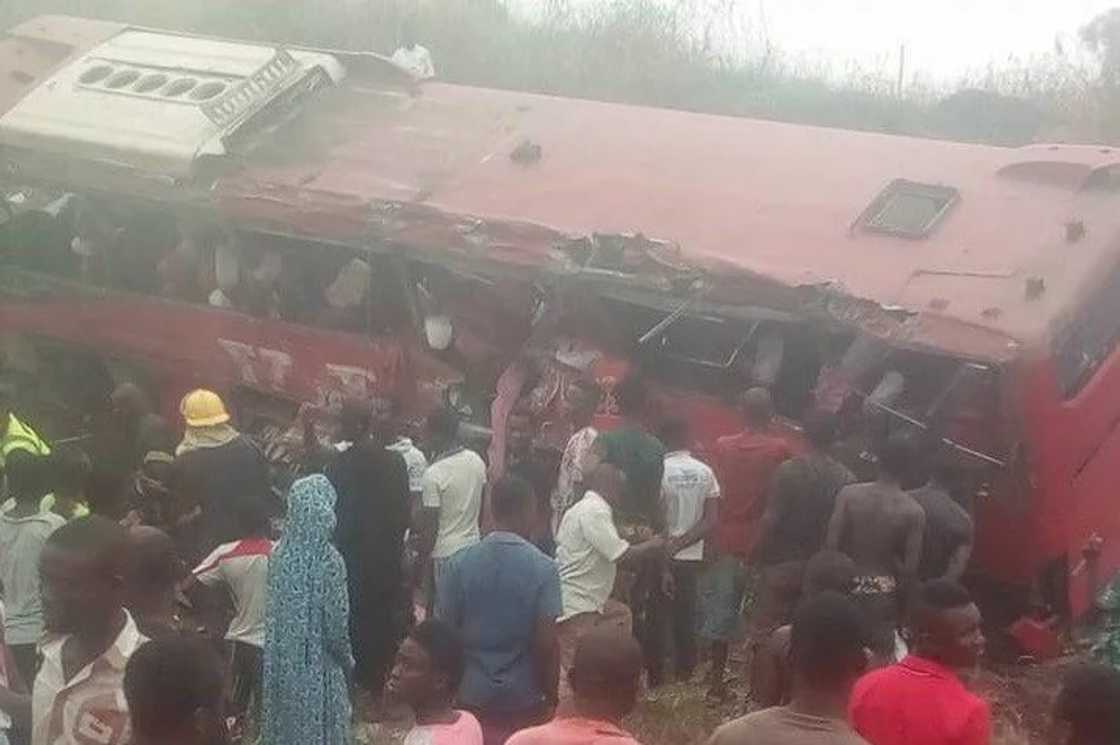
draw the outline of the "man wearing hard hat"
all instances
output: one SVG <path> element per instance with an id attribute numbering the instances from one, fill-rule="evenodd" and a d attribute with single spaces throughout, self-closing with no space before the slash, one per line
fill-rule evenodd
<path id="1" fill-rule="evenodd" d="M 187 394 L 182 400 L 180 409 L 185 425 L 184 437 L 176 449 L 173 480 L 175 492 L 182 505 L 196 505 L 200 512 L 201 527 L 197 552 L 203 555 L 219 545 L 238 538 L 238 508 L 241 500 L 248 498 L 270 500 L 268 470 L 264 456 L 254 443 L 237 431 L 230 423 L 230 416 L 222 399 L 213 391 L 198 389 Z"/>

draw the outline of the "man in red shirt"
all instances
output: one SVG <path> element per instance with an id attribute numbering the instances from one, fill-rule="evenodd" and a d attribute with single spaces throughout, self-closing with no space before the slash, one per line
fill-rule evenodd
<path id="1" fill-rule="evenodd" d="M 746 426 L 739 434 L 719 438 L 713 449 L 713 459 L 719 482 L 723 491 L 715 535 L 716 559 L 701 578 L 698 589 L 702 612 L 701 636 L 712 644 L 712 661 L 709 695 L 713 700 L 725 698 L 724 676 L 729 644 L 737 634 L 740 624 L 739 612 L 746 583 L 743 563 L 755 545 L 757 526 L 764 511 L 771 481 L 779 465 L 796 454 L 791 444 L 774 426 L 773 406 L 769 392 L 763 388 L 751 388 L 740 398 L 740 409 Z"/>
<path id="2" fill-rule="evenodd" d="M 899 663 L 867 674 L 857 683 L 850 701 L 850 720 L 856 731 L 873 745 L 988 745 L 991 733 L 990 711 L 986 701 L 967 691 L 957 675 L 957 671 L 975 667 L 986 643 L 981 628 L 981 614 L 965 588 L 948 580 L 938 579 L 921 585 L 913 615 L 914 652 Z"/>

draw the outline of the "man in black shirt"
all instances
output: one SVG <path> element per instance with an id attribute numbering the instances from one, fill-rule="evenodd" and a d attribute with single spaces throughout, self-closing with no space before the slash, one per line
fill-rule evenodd
<path id="1" fill-rule="evenodd" d="M 937 451 L 931 464 L 929 481 L 923 486 L 909 493 L 921 505 L 926 515 L 921 555 L 918 570 L 918 579 L 923 581 L 940 578 L 958 582 L 968 563 L 973 545 L 973 521 L 969 513 L 954 500 L 951 494 L 955 476 L 955 463 L 951 455 L 942 449 Z"/>

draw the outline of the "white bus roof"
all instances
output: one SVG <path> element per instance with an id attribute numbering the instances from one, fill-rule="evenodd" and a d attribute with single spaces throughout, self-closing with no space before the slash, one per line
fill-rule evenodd
<path id="1" fill-rule="evenodd" d="M 93 162 L 104 166 L 178 179 L 190 176 L 199 157 L 226 155 L 230 137 L 267 104 L 307 86 L 336 83 L 346 75 L 342 64 L 330 54 L 301 50 L 289 50 L 263 44 L 220 41 L 175 34 L 126 28 L 72 60 L 40 82 L 0 118 L 0 146 Z"/>

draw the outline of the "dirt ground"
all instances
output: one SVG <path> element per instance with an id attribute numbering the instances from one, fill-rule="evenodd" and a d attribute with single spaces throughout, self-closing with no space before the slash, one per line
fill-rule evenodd
<path id="1" fill-rule="evenodd" d="M 992 706 L 994 725 L 992 745 L 1048 745 L 1049 715 L 1064 671 L 1078 660 L 1074 657 L 1068 657 L 1041 665 L 1027 664 L 984 669 L 970 683 L 970 687 L 985 696 Z M 646 695 L 625 724 L 642 745 L 702 745 L 717 726 L 751 711 L 740 687 L 733 684 L 736 695 L 726 704 L 717 708 L 709 707 L 705 702 L 702 679 L 699 674 L 693 682 L 668 685 Z M 358 745 L 397 745 L 404 736 L 403 724 L 390 727 L 368 725 L 359 727 L 355 734 Z"/>
<path id="2" fill-rule="evenodd" d="M 970 684 L 971 688 L 984 696 L 991 703 L 994 722 L 993 745 L 1048 745 L 1049 716 L 1063 673 L 1078 658 L 1068 657 L 1041 665 L 1024 664 L 982 670 Z M 628 726 L 642 745 L 702 745 L 710 733 L 720 724 L 750 711 L 751 708 L 740 691 L 731 703 L 716 709 L 708 707 L 704 700 L 704 687 L 698 682 L 668 686 L 648 695 L 628 721 Z"/>

